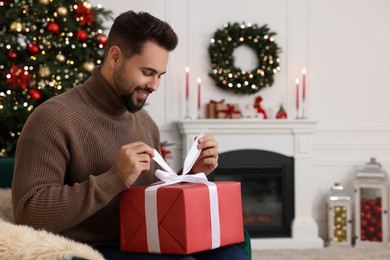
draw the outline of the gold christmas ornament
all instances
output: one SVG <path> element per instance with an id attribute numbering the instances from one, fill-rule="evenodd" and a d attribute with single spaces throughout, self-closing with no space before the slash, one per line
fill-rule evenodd
<path id="1" fill-rule="evenodd" d="M 39 0 L 38 2 L 45 5 L 48 5 L 50 1 L 48 0 Z"/>
<path id="2" fill-rule="evenodd" d="M 60 16 L 66 16 L 68 12 L 68 11 L 65 7 L 61 6 L 62 7 L 58 7 L 57 12 Z"/>
<path id="3" fill-rule="evenodd" d="M 13 32 L 20 32 L 24 31 L 25 28 L 23 24 L 19 22 L 14 21 L 14 22 L 11 23 L 10 27 L 10 31 Z"/>
<path id="4" fill-rule="evenodd" d="M 62 62 L 66 61 L 65 60 L 65 56 L 61 53 L 57 54 L 56 57 L 57 61 Z"/>
<path id="5" fill-rule="evenodd" d="M 41 66 L 39 69 L 38 73 L 41 78 L 46 78 L 50 76 L 51 72 L 50 73 L 50 68 L 46 66 Z"/>
<path id="6" fill-rule="evenodd" d="M 84 63 L 83 62 L 82 69 L 87 72 L 92 72 L 95 66 L 93 62 L 88 61 Z"/>

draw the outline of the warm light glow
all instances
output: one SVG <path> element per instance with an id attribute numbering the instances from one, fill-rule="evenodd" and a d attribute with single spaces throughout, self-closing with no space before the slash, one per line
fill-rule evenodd
<path id="1" fill-rule="evenodd" d="M 297 77 L 295 80 L 296 85 L 297 84 L 299 84 L 299 79 Z"/>
<path id="2" fill-rule="evenodd" d="M 304 67 L 302 70 L 302 74 L 306 74 L 306 69 Z"/>
<path id="3" fill-rule="evenodd" d="M 200 84 L 201 82 L 201 78 L 199 76 L 197 79 L 197 83 Z"/>
<path id="4" fill-rule="evenodd" d="M 189 71 L 189 69 L 188 65 L 185 69 L 185 70 L 188 74 Z"/>

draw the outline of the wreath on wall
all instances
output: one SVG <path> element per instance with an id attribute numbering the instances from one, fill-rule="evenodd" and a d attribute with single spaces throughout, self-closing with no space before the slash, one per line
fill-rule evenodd
<path id="1" fill-rule="evenodd" d="M 222 29 L 218 29 L 215 33 L 208 50 L 211 61 L 212 70 L 209 74 L 214 80 L 217 86 L 225 90 L 234 91 L 235 93 L 252 94 L 257 92 L 267 86 L 271 86 L 274 81 L 274 75 L 280 71 L 279 62 L 280 64 L 279 54 L 281 50 L 275 42 L 274 38 L 275 32 L 271 32 L 267 25 L 259 27 L 255 24 L 229 23 Z M 256 68 L 251 71 L 244 71 L 240 68 L 234 65 L 233 51 L 241 45 L 245 45 L 255 50 L 258 64 Z"/>

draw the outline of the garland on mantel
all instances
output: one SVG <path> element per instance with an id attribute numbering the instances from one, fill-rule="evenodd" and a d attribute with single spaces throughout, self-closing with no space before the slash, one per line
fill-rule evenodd
<path id="1" fill-rule="evenodd" d="M 270 31 L 266 24 L 260 28 L 255 24 L 234 23 L 232 24 L 228 23 L 224 28 L 216 31 L 209 47 L 209 54 L 211 61 L 212 70 L 209 74 L 214 80 L 217 86 L 223 89 L 234 91 L 235 93 L 252 94 L 257 92 L 267 86 L 271 86 L 274 81 L 274 74 L 280 71 L 279 62 L 280 64 L 279 54 L 281 50 L 275 42 L 273 37 L 276 33 Z M 253 70 L 249 72 L 244 71 L 240 68 L 235 66 L 233 54 L 234 49 L 244 44 L 255 50 L 257 56 L 258 66 Z"/>

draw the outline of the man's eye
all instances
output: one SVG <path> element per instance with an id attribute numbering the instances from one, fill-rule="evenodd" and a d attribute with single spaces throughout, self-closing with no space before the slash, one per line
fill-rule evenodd
<path id="1" fill-rule="evenodd" d="M 154 73 L 151 71 L 143 71 L 143 74 L 147 76 L 152 76 Z"/>

